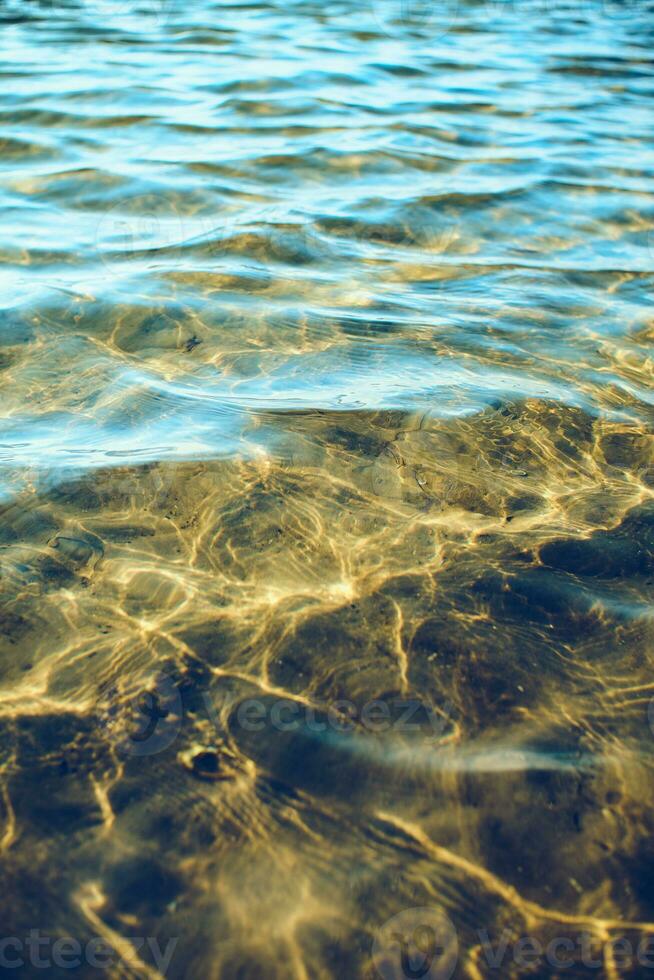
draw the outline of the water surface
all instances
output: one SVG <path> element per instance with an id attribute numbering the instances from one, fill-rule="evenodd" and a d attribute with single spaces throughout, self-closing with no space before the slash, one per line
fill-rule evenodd
<path id="1" fill-rule="evenodd" d="M 51 976 L 307 978 L 650 976 L 651 966 L 614 951 L 620 937 L 634 950 L 654 933 L 653 765 L 654 401 L 652 386 L 654 227 L 653 4 L 631 0 L 508 0 L 212 3 L 205 0 L 6 0 L 0 8 L 0 377 L 3 409 L 0 424 L 0 819 L 2 936 L 18 939 L 3 965 L 11 975 L 43 976 L 24 944 L 32 929 L 49 938 L 102 939 L 115 954 L 103 969 L 85 954 L 76 968 L 50 960 Z M 512 950 L 524 938 L 573 943 L 568 966 L 543 954 L 529 967 Z M 147 943 L 130 956 L 134 936 L 175 946 L 166 968 Z M 510 950 L 495 967 L 483 937 Z M 433 926 L 441 945 L 423 948 L 421 931 Z"/>

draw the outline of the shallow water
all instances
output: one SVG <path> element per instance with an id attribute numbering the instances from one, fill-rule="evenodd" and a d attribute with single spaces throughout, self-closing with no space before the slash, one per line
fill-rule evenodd
<path id="1" fill-rule="evenodd" d="M 653 975 L 645 946 L 654 934 L 653 760 L 654 404 L 652 373 L 654 249 L 653 2 L 535 0 L 214 4 L 173 0 L 5 1 L 0 8 L 0 378 L 3 410 L 0 425 L 0 808 L 2 969 L 11 975 L 207 978 L 459 978 Z M 63 936 L 78 944 L 67 960 L 52 945 Z M 40 966 L 28 941 L 31 929 L 43 937 Z M 105 943 L 103 967 L 88 950 L 91 942 Z M 520 941 L 542 950 L 525 962 Z"/>

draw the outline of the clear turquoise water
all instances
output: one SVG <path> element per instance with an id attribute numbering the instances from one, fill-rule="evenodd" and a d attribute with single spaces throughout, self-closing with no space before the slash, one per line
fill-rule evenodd
<path id="1" fill-rule="evenodd" d="M 652 295 L 654 252 L 653 4 L 644 0 L 261 3 L 95 0 L 69 3 L 10 0 L 0 6 L 0 505 L 1 846 L 9 888 L 1 902 L 4 936 L 101 937 L 115 950 L 111 976 L 158 976 L 151 949 L 126 966 L 125 937 L 176 939 L 168 977 L 406 977 L 387 923 L 398 913 L 411 942 L 426 906 L 453 923 L 458 952 L 424 976 L 492 977 L 479 930 L 547 941 L 588 931 L 596 943 L 647 936 L 654 914 L 651 884 L 653 486 Z M 364 706 L 409 700 L 427 711 L 427 732 L 367 724 Z M 245 728 L 238 707 L 252 699 L 299 708 L 302 720 L 288 732 L 266 710 L 262 730 Z M 133 737 L 146 695 L 160 698 L 170 715 L 149 748 Z M 315 731 L 304 714 L 334 711 L 344 700 L 356 717 L 354 731 Z M 645 976 L 641 963 L 616 964 L 604 949 L 605 976 Z M 599 976 L 576 952 L 569 976 Z M 513 957 L 502 976 L 534 976 Z M 559 976 L 545 956 L 537 976 Z"/>

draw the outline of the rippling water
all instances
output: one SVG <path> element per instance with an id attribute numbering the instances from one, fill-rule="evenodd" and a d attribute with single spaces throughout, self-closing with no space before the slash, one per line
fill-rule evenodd
<path id="1" fill-rule="evenodd" d="M 0 624 L 0 806 L 2 970 L 25 976 L 85 976 L 326 980 L 333 978 L 640 977 L 653 973 L 643 950 L 654 933 L 653 756 L 654 415 L 651 293 L 654 275 L 654 3 L 631 0 L 383 0 L 212 4 L 203 0 L 5 0 L 0 7 L 0 382 Z M 29 944 L 30 929 L 44 937 L 39 965 Z M 68 962 L 52 944 L 68 936 Z M 88 950 L 103 943 L 104 967 Z M 541 949 L 525 963 L 524 942 Z"/>

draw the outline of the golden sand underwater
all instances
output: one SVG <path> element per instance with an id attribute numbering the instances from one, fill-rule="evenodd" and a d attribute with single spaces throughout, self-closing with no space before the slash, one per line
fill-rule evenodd
<path id="1" fill-rule="evenodd" d="M 651 4 L 538 3 L 368 4 L 56 3 L 18 0 L 1 7 L 0 183 L 3 211 L 0 323 L 0 975 L 233 980 L 462 980 L 654 976 L 654 560 L 653 269 Z"/>

